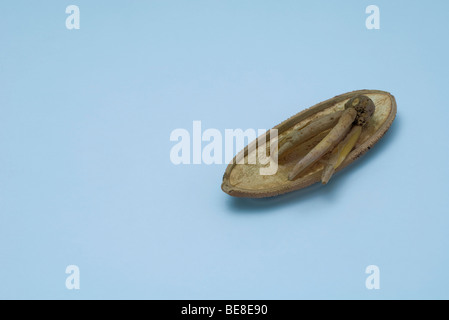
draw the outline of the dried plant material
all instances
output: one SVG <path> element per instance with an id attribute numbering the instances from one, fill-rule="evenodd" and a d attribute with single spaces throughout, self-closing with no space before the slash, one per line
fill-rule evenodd
<path id="1" fill-rule="evenodd" d="M 291 172 L 288 176 L 288 180 L 293 180 L 302 172 L 311 165 L 319 160 L 322 156 L 328 152 L 340 142 L 347 134 L 350 130 L 353 123 L 357 115 L 357 111 L 353 108 L 350 108 L 345 110 L 335 126 L 323 140 L 317 145 L 303 158 L 297 163 Z"/>
<path id="2" fill-rule="evenodd" d="M 323 184 L 327 184 L 330 179 L 336 170 L 346 158 L 347 156 L 354 147 L 356 143 L 360 137 L 362 130 L 362 126 L 357 125 L 353 127 L 344 140 L 339 143 L 333 152 L 324 169 L 323 174 L 321 180 Z"/>
<path id="3" fill-rule="evenodd" d="M 313 121 L 302 128 L 298 131 L 294 130 L 284 137 L 279 141 L 279 147 L 278 156 L 282 157 L 291 150 L 295 147 L 317 135 L 320 133 L 333 127 L 336 125 L 343 112 L 344 111 L 338 111 L 322 117 L 321 117 Z"/>
<path id="4" fill-rule="evenodd" d="M 345 159 L 351 150 L 353 149 L 360 137 L 362 132 L 362 128 L 368 124 L 375 111 L 375 106 L 373 101 L 369 97 L 362 95 L 357 95 L 349 100 L 345 105 L 345 110 L 354 110 L 358 113 L 354 122 L 356 125 L 352 128 L 350 132 L 346 137 L 334 150 L 328 162 L 323 171 L 321 180 L 323 184 L 327 184 L 335 171 L 338 167 Z"/>
<path id="5" fill-rule="evenodd" d="M 375 105 L 373 101 L 368 97 L 364 95 L 357 95 L 348 101 L 345 105 L 345 109 L 353 108 L 357 111 L 357 115 L 356 124 L 360 126 L 366 126 L 371 118 L 375 111 Z"/>
<path id="6" fill-rule="evenodd" d="M 251 157 L 253 152 L 258 152 L 247 147 L 239 153 L 231 164 L 227 168 L 223 177 L 222 190 L 232 196 L 256 198 L 270 197 L 300 189 L 320 181 L 327 167 L 331 164 L 334 172 L 338 172 L 353 162 L 374 146 L 390 127 L 396 115 L 396 102 L 393 96 L 387 92 L 376 90 L 361 90 L 340 95 L 309 108 L 286 120 L 272 129 L 278 130 L 278 135 L 281 142 L 280 147 L 286 137 L 293 137 L 298 134 L 298 128 L 305 128 L 315 122 L 337 112 L 341 113 L 348 109 L 356 110 L 357 115 L 346 133 L 335 135 L 342 139 L 334 140 L 333 147 L 323 148 L 324 142 L 335 128 L 325 130 L 307 140 L 291 146 L 291 150 L 283 151 L 286 155 L 279 164 L 276 173 L 272 175 L 260 175 L 259 170 L 266 165 L 261 163 L 249 164 L 246 160 Z M 292 180 L 288 180 L 295 167 L 301 161 L 312 162 Z M 242 165 L 236 164 L 235 159 L 243 155 L 246 163 Z M 314 154 L 320 144 L 318 156 Z M 332 174 L 323 180 L 328 181 Z M 307 161 L 302 159 L 307 157 L 311 158 Z M 322 150 L 328 150 L 323 155 Z"/>

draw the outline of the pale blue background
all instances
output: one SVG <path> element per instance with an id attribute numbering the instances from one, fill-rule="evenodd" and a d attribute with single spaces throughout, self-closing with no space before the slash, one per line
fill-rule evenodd
<path id="1" fill-rule="evenodd" d="M 166 299 L 449 298 L 449 236 L 448 163 L 449 109 L 447 95 L 449 63 L 448 1 L 238 1 L 76 1 L 1 1 L 0 12 L 0 298 L 135 298 Z M 387 90 L 396 96 L 399 115 L 385 138 L 349 170 L 342 172 L 326 187 L 318 186 L 270 200 L 236 200 L 223 193 L 219 188 L 226 165 L 174 166 L 170 161 L 170 132 L 177 127 L 191 130 L 192 120 L 201 120 L 204 128 L 269 128 L 306 107 L 344 92 L 365 88 Z M 81 291 L 70 291 L 65 288 L 65 267 L 73 263 L 81 268 Z M 365 287 L 365 268 L 372 263 L 381 268 L 381 291 L 368 291 Z M 381 8 L 381 31 L 365 29 L 365 8 L 372 3 Z M 74 3 L 81 9 L 81 30 L 65 29 L 65 8 Z"/>

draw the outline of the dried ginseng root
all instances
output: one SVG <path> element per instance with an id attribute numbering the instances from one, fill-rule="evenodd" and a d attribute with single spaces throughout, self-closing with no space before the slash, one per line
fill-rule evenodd
<path id="1" fill-rule="evenodd" d="M 331 157 L 324 168 L 321 180 L 323 184 L 327 184 L 330 179 L 336 170 L 346 158 L 347 156 L 354 147 L 360 136 L 362 131 L 362 127 L 357 125 L 353 127 L 344 140 L 337 145 L 333 152 Z"/>
<path id="2" fill-rule="evenodd" d="M 288 175 L 288 180 L 293 180 L 306 169 L 313 164 L 322 159 L 323 156 L 336 147 L 328 163 L 323 171 L 322 182 L 324 185 L 329 181 L 335 170 L 344 160 L 349 153 L 354 147 L 360 136 L 362 127 L 366 125 L 374 113 L 375 109 L 375 105 L 371 99 L 362 95 L 358 95 L 348 101 L 345 105 L 345 110 L 339 119 L 337 123 L 322 141 L 317 144 L 314 148 L 299 161 Z"/>
<path id="3" fill-rule="evenodd" d="M 335 126 L 343 113 L 343 111 L 338 111 L 322 117 L 321 117 L 312 122 L 308 124 L 300 130 L 295 130 L 291 132 L 279 141 L 279 146 L 278 157 L 283 157 L 287 153 L 293 148 L 324 131 L 329 129 Z"/>

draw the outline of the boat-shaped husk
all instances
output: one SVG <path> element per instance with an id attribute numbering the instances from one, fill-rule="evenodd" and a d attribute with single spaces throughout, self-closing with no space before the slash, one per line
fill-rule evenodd
<path id="1" fill-rule="evenodd" d="M 296 147 L 285 157 L 278 159 L 277 173 L 270 175 L 260 175 L 260 168 L 269 165 L 258 162 L 250 165 L 247 157 L 258 158 L 250 152 L 257 152 L 257 148 L 267 148 L 268 144 L 260 146 L 256 140 L 250 143 L 245 149 L 240 152 L 228 166 L 223 177 L 222 190 L 232 196 L 238 197 L 259 198 L 275 196 L 304 188 L 320 181 L 326 157 L 321 161 L 316 163 L 301 173 L 299 177 L 292 181 L 288 181 L 288 174 L 299 160 L 306 154 L 329 132 L 325 131 Z M 348 100 L 356 95 L 363 94 L 372 99 L 376 107 L 375 112 L 369 124 L 364 129 L 358 142 L 346 159 L 336 171 L 342 170 L 361 156 L 380 140 L 390 127 L 396 115 L 397 108 L 395 98 L 388 92 L 376 90 L 361 90 L 343 94 L 322 102 L 302 111 L 273 128 L 277 129 L 279 141 L 293 130 L 298 130 L 319 117 L 344 109 L 344 105 Z M 258 141 L 269 139 L 270 134 L 268 130 Z M 237 164 L 238 160 L 244 158 L 243 164 Z M 269 149 L 263 151 L 269 153 Z"/>

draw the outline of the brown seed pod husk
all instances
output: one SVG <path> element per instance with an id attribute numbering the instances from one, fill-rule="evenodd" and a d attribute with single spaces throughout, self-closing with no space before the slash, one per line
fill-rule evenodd
<path id="1" fill-rule="evenodd" d="M 325 163 L 319 161 L 309 167 L 293 181 L 288 181 L 288 175 L 300 158 L 304 156 L 317 145 L 324 136 L 320 134 L 294 148 L 292 153 L 296 157 L 288 157 L 287 161 L 278 164 L 278 169 L 275 175 L 261 175 L 259 170 L 264 164 L 236 164 L 235 159 L 243 154 L 248 158 L 248 150 L 252 150 L 252 145 L 257 143 L 257 140 L 250 143 L 248 147 L 241 151 L 227 168 L 223 177 L 222 190 L 232 196 L 239 197 L 257 198 L 270 197 L 301 189 L 321 181 L 321 176 Z M 345 104 L 351 99 L 359 95 L 364 95 L 370 98 L 375 105 L 375 111 L 371 118 L 368 128 L 364 129 L 355 147 L 349 154 L 341 165 L 337 168 L 336 172 L 342 170 L 360 157 L 377 143 L 389 129 L 396 115 L 397 109 L 394 96 L 387 92 L 376 90 L 361 90 L 343 94 L 317 104 L 308 109 L 302 111 L 273 128 L 278 130 L 279 139 L 304 126 L 312 120 L 345 109 Z"/>

